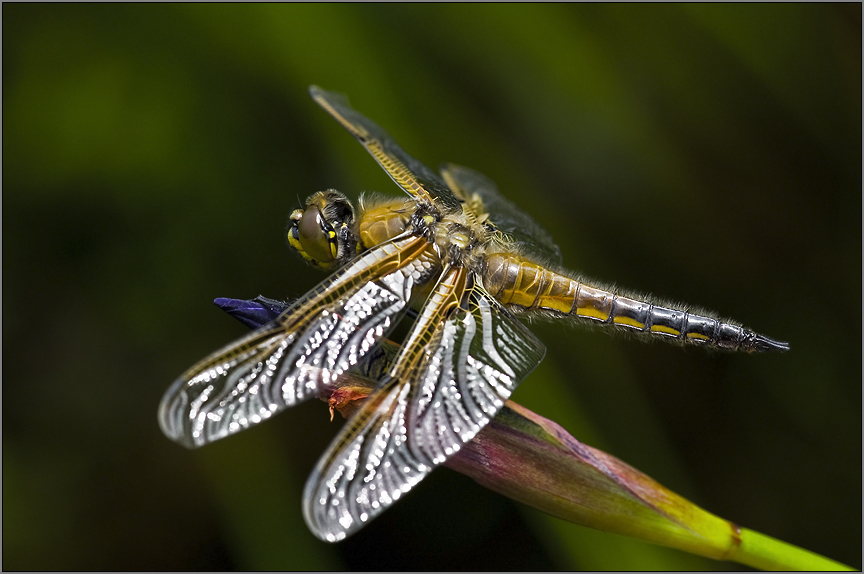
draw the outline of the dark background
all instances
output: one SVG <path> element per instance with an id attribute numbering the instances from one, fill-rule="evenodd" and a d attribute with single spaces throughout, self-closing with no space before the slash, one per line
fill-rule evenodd
<path id="1" fill-rule="evenodd" d="M 8 569 L 493 569 L 687 569 L 736 567 L 565 523 L 495 495 L 452 471 L 440 470 L 358 535 L 340 546 L 320 543 L 306 529 L 299 510 L 303 482 L 336 430 L 322 404 L 305 404 L 251 431 L 193 452 L 167 441 L 156 426 L 156 405 L 169 384 L 192 363 L 245 331 L 211 304 L 215 297 L 297 297 L 323 278 L 288 251 L 282 235 L 287 216 L 311 192 L 333 186 L 348 193 L 398 190 L 360 146 L 308 98 L 309 83 L 348 94 L 355 107 L 386 128 L 409 153 L 433 167 L 450 160 L 485 173 L 558 239 L 566 266 L 625 287 L 708 307 L 791 345 L 790 353 L 756 356 L 711 353 L 612 337 L 600 332 L 547 323 L 534 329 L 548 347 L 547 358 L 514 395 L 514 400 L 561 424 L 580 440 L 620 457 L 718 516 L 861 568 L 861 4 L 683 5 L 43 5 L 3 4 L 3 568 Z"/>

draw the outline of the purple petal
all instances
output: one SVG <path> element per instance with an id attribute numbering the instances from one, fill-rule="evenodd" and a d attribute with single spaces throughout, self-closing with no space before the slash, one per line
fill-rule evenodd
<path id="1" fill-rule="evenodd" d="M 277 318 L 288 306 L 286 302 L 270 299 L 260 295 L 252 300 L 243 300 L 228 298 L 218 298 L 213 301 L 220 308 L 253 330 Z"/>

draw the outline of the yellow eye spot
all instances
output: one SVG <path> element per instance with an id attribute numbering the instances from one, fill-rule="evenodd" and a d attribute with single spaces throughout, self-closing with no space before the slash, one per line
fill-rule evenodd
<path id="1" fill-rule="evenodd" d="M 331 232 L 330 236 L 332 241 L 329 241 L 330 252 L 332 260 L 335 260 L 338 256 L 338 243 L 335 239 L 335 233 Z"/>

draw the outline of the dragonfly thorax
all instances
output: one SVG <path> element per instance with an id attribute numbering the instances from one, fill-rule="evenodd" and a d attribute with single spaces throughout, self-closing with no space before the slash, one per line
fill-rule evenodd
<path id="1" fill-rule="evenodd" d="M 463 216 L 459 214 L 445 217 L 434 226 L 434 242 L 438 253 L 443 263 L 447 265 L 465 267 L 474 271 L 479 270 L 486 242 L 486 234 L 482 226 L 474 225 Z"/>
<path id="2" fill-rule="evenodd" d="M 412 217 L 416 211 L 416 203 L 410 200 L 393 198 L 375 195 L 361 195 L 359 202 L 359 215 L 357 219 L 357 235 L 360 242 L 358 246 L 359 250 L 369 249 L 402 234 L 412 226 Z"/>

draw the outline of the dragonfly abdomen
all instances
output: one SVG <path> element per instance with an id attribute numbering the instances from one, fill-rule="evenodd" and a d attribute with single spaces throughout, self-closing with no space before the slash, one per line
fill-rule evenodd
<path id="1" fill-rule="evenodd" d="M 673 308 L 588 285 L 583 282 L 521 258 L 503 254 L 493 254 L 488 257 L 483 279 L 485 288 L 503 305 L 525 312 L 545 312 L 587 320 L 598 324 L 609 325 L 633 332 L 655 335 L 686 343 L 705 345 L 724 349 L 749 351 L 788 350 L 788 344 L 770 339 L 731 322 L 681 309 Z"/>

